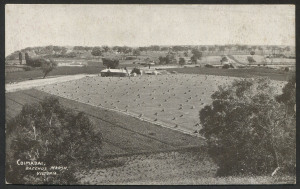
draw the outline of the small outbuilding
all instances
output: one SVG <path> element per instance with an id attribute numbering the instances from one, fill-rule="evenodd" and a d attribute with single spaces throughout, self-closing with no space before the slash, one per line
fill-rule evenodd
<path id="1" fill-rule="evenodd" d="M 122 69 L 105 69 L 101 71 L 101 76 L 104 77 L 124 77 L 129 76 L 128 72 L 126 70 Z"/>

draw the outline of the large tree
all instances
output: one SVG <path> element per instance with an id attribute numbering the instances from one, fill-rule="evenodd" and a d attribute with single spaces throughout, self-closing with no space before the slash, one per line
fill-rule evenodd
<path id="1" fill-rule="evenodd" d="M 23 53 L 19 52 L 19 60 L 20 66 L 22 63 L 22 54 Z"/>
<path id="2" fill-rule="evenodd" d="M 102 55 L 102 51 L 100 47 L 94 47 L 92 50 L 91 54 L 94 56 L 101 56 Z"/>
<path id="3" fill-rule="evenodd" d="M 42 71 L 44 74 L 43 78 L 45 78 L 51 71 L 57 67 L 57 63 L 52 59 L 48 60 L 44 62 L 43 62 L 41 67 Z"/>
<path id="4" fill-rule="evenodd" d="M 138 57 L 141 53 L 139 49 L 134 49 L 133 51 L 133 55 L 137 57 L 137 55 Z"/>
<path id="5" fill-rule="evenodd" d="M 200 52 L 197 48 L 193 48 L 195 49 L 192 49 L 192 54 L 193 54 L 191 58 L 192 62 L 196 64 L 197 62 L 197 60 L 201 60 L 202 56 L 202 52 Z"/>
<path id="6" fill-rule="evenodd" d="M 118 68 L 119 64 L 119 60 L 115 59 L 102 58 L 103 65 L 107 67 L 107 68 L 114 69 Z"/>
<path id="7" fill-rule="evenodd" d="M 38 103 L 30 104 L 25 104 L 19 114 L 14 118 L 8 121 L 6 129 L 7 144 L 6 155 L 7 159 L 6 166 L 6 181 L 13 184 L 57 184 L 61 185 L 72 184 L 79 184 L 78 179 L 74 173 L 79 167 L 86 166 L 91 166 L 92 162 L 101 158 L 100 150 L 102 145 L 102 136 L 101 132 L 95 130 L 93 124 L 85 114 L 76 112 L 61 105 L 56 97 L 48 97 Z M 24 162 L 44 162 L 43 166 L 28 166 L 31 167 L 46 167 L 51 173 L 51 166 L 60 166 L 67 167 L 67 169 L 57 170 L 57 175 L 37 176 L 37 171 L 25 170 L 26 166 L 21 166 L 17 164 L 18 160 Z"/>
<path id="8" fill-rule="evenodd" d="M 200 112 L 200 121 L 203 127 L 200 132 L 204 135 L 207 141 L 208 152 L 213 160 L 219 167 L 217 175 L 240 175 L 251 174 L 260 175 L 276 173 L 279 169 L 284 172 L 295 173 L 296 157 L 295 117 L 286 114 L 286 106 L 276 101 L 273 87 L 271 87 L 270 80 L 262 78 L 256 79 L 243 79 L 234 81 L 232 85 L 220 87 L 218 91 L 211 96 L 213 101 L 211 105 L 205 106 Z"/>

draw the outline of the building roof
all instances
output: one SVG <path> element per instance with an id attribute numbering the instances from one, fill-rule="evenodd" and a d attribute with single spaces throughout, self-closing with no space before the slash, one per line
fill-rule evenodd
<path id="1" fill-rule="evenodd" d="M 122 69 L 105 69 L 100 72 L 102 73 L 106 72 L 117 73 L 127 73 L 126 70 Z"/>

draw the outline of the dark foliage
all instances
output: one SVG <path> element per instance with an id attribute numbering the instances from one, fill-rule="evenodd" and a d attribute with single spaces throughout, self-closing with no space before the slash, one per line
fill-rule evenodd
<path id="1" fill-rule="evenodd" d="M 39 103 L 27 105 L 24 105 L 19 115 L 7 123 L 6 133 L 7 135 L 7 151 L 6 178 L 7 182 L 15 184 L 76 184 L 78 180 L 74 175 L 74 170 L 78 164 L 90 163 L 94 160 L 100 158 L 99 150 L 102 145 L 102 136 L 100 132 L 95 132 L 92 122 L 88 118 L 84 113 L 76 113 L 70 109 L 64 108 L 59 102 L 57 98 L 49 97 Z M 68 166 L 67 170 L 61 171 L 58 175 L 54 175 L 45 177 L 41 176 L 36 176 L 36 172 L 25 170 L 25 166 L 16 165 L 17 160 L 28 161 L 34 162 L 39 161 L 44 162 L 48 171 L 51 166 Z"/>
<path id="2" fill-rule="evenodd" d="M 296 143 L 295 130 L 296 132 L 295 118 L 287 114 L 285 105 L 277 102 L 274 97 L 273 89 L 270 85 L 270 81 L 266 79 L 259 78 L 255 79 L 248 79 L 236 80 L 229 86 L 218 87 L 220 89 L 211 96 L 213 100 L 212 104 L 204 107 L 200 112 L 200 121 L 203 127 L 200 133 L 204 135 L 207 140 L 208 153 L 214 161 L 219 167 L 217 174 L 218 176 L 239 175 L 250 175 L 248 174 L 260 175 L 271 174 L 277 168 L 283 173 L 295 174 L 296 162 Z"/>
<path id="3" fill-rule="evenodd" d="M 103 65 L 107 67 L 107 68 L 116 69 L 119 65 L 119 60 L 114 59 L 102 58 Z"/>

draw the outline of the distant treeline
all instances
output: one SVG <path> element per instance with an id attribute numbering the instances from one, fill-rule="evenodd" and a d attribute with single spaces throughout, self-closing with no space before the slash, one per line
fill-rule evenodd
<path id="1" fill-rule="evenodd" d="M 286 52 L 294 52 L 295 48 L 290 46 L 274 46 L 276 45 L 268 46 L 239 45 L 201 45 L 197 46 L 189 45 L 163 46 L 155 45 L 138 47 L 120 46 L 98 46 L 94 47 L 82 46 L 67 47 L 63 46 L 56 46 L 32 47 L 28 47 L 15 52 L 6 57 L 6 60 L 14 60 L 19 58 L 19 52 L 24 53 L 29 53 L 35 56 L 49 56 L 46 58 L 71 58 L 78 57 L 82 55 L 87 54 L 95 56 L 100 56 L 104 53 L 108 53 L 110 52 L 124 54 L 133 55 L 137 56 L 142 52 L 154 51 L 158 51 L 187 52 L 196 49 L 202 52 L 208 53 L 217 52 L 231 52 L 231 51 L 248 53 L 251 51 L 256 51 L 261 53 L 276 54 Z"/>

